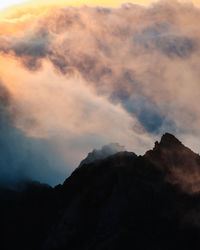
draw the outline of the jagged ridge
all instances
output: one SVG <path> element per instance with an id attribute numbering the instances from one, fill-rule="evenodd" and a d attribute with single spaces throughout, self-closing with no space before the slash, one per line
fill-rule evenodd
<path id="1" fill-rule="evenodd" d="M 176 184 L 186 192 L 195 193 L 200 191 L 200 156 L 188 148 L 183 145 L 177 138 L 170 134 L 167 133 L 162 136 L 160 143 L 156 142 L 154 149 L 147 152 L 144 156 L 145 158 L 157 167 L 162 169 L 166 174 L 169 181 Z"/>
<path id="2" fill-rule="evenodd" d="M 186 171 L 192 178 L 193 174 L 199 167 L 199 156 L 186 147 L 172 135 L 165 133 L 160 142 L 156 142 L 154 149 L 149 151 L 143 156 L 137 156 L 133 153 L 127 152 L 121 152 L 98 161 L 85 163 L 83 167 L 78 167 L 65 182 L 53 189 L 43 185 L 29 185 L 20 192 L 4 191 L 0 192 L 1 205 L 0 209 L 1 225 L 4 234 L 1 243 L 1 249 L 58 250 L 66 249 L 71 250 L 102 250 L 161 249 L 198 249 L 200 242 L 200 209 L 200 197 L 196 189 L 192 189 L 188 184 L 184 185 L 185 178 L 180 175 Z M 191 162 L 196 164 L 191 166 Z"/>

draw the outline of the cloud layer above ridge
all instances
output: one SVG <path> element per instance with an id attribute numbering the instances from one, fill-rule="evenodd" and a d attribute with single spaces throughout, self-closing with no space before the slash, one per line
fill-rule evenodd
<path id="1" fill-rule="evenodd" d="M 144 7 L 127 3 L 116 9 L 99 7 L 75 7 L 57 8 L 44 15 L 33 19 L 30 25 L 21 28 L 20 32 L 12 34 L 5 33 L 0 36 L 0 62 L 3 66 L 0 70 L 0 77 L 3 85 L 9 93 L 12 104 L 7 112 L 11 112 L 13 125 L 30 138 L 37 138 L 54 141 L 65 159 L 70 158 L 71 163 L 80 161 L 82 156 L 91 148 L 112 142 L 118 142 L 131 150 L 142 153 L 152 145 L 153 141 L 164 132 L 172 132 L 195 150 L 200 151 L 198 143 L 200 120 L 200 111 L 199 98 L 200 88 L 199 79 L 200 37 L 199 32 L 200 10 L 192 5 L 180 3 L 173 1 L 161 1 L 148 7 Z"/>

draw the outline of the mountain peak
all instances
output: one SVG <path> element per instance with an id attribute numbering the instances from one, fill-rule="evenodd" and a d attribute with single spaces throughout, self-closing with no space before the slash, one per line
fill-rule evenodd
<path id="1" fill-rule="evenodd" d="M 169 133 L 165 133 L 161 138 L 160 145 L 163 146 L 167 146 L 165 147 L 176 145 L 182 145 L 182 143 L 173 135 Z"/>
<path id="2" fill-rule="evenodd" d="M 165 133 L 161 138 L 160 142 L 156 141 L 155 144 L 155 146 L 153 150 L 158 150 L 160 148 L 172 148 L 172 149 L 177 146 L 184 146 L 175 136 L 169 133 Z"/>
<path id="3" fill-rule="evenodd" d="M 63 184 L 54 188 L 34 182 L 24 184 L 19 191 L 0 189 L 0 213 L 1 229 L 3 229 L 4 236 L 0 243 L 1 249 L 8 250 L 16 248 L 26 250 L 28 245 L 30 250 L 42 250 L 63 249 L 74 250 L 91 249 L 95 250 L 104 249 L 116 250 L 125 249 L 163 249 L 163 244 L 167 250 L 174 244 L 181 249 L 197 250 L 199 246 L 200 224 L 199 225 L 200 211 L 199 207 L 200 201 L 200 157 L 182 144 L 175 136 L 167 133 L 162 136 L 161 141 L 156 143 L 154 149 L 149 151 L 143 156 L 138 156 L 130 152 L 117 152 L 125 149 L 118 144 L 109 144 L 97 150 L 93 150 L 83 162 L 83 167 L 76 169 L 70 177 Z M 191 242 L 197 245 L 192 248 Z"/>
<path id="4" fill-rule="evenodd" d="M 111 143 L 107 145 L 105 145 L 100 149 L 95 149 L 87 155 L 87 157 L 83 160 L 81 162 L 79 166 L 80 167 L 84 165 L 85 164 L 89 164 L 96 161 L 105 159 L 106 158 L 119 152 L 125 151 L 125 147 L 120 145 L 121 144 L 115 143 Z"/>
<path id="5" fill-rule="evenodd" d="M 144 157 L 153 164 L 160 169 L 164 170 L 164 172 L 168 174 L 168 179 L 173 182 L 180 185 L 185 191 L 190 192 L 195 192 L 200 191 L 200 159 L 199 155 L 195 153 L 187 147 L 180 142 L 174 135 L 167 133 L 162 136 L 161 141 L 155 143 L 153 150 L 147 151 Z"/>

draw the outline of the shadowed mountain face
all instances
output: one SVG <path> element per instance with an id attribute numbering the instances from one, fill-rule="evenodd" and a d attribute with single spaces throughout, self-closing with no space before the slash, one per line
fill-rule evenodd
<path id="1" fill-rule="evenodd" d="M 173 135 L 165 134 L 161 139 L 160 143 L 156 142 L 154 149 L 147 152 L 144 157 L 146 159 L 157 167 L 163 170 L 167 176 L 170 182 L 178 185 L 186 192 L 191 193 L 195 193 L 200 191 L 200 155 L 196 154 L 186 147 L 177 139 Z"/>
<path id="2" fill-rule="evenodd" d="M 200 164 L 199 156 L 186 147 L 172 135 L 166 133 L 161 139 L 160 143 L 156 142 L 154 149 L 148 152 L 143 156 L 137 156 L 133 153 L 127 152 L 120 152 L 102 159 L 87 162 L 76 169 L 64 183 L 54 188 L 36 183 L 25 183 L 17 191 L 1 190 L 0 195 L 1 204 L 0 211 L 0 218 L 2 231 L 0 244 L 0 249 L 40 250 L 119 250 L 124 249 L 128 250 L 137 249 L 167 250 L 172 249 L 199 249 L 200 239 L 200 200 L 198 180 Z"/>

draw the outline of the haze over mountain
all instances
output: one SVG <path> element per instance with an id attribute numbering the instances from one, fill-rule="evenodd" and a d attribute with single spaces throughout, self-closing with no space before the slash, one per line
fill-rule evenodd
<path id="1" fill-rule="evenodd" d="M 64 181 L 92 149 L 99 149 L 104 145 L 114 142 L 118 142 L 128 150 L 143 155 L 165 131 L 175 134 L 185 144 L 196 152 L 200 152 L 199 138 L 200 116 L 199 94 L 200 90 L 199 80 L 200 36 L 199 32 L 200 14 L 198 1 L 180 1 L 170 0 L 154 1 L 141 1 L 147 5 L 128 3 L 122 0 L 110 1 L 87 1 L 87 7 L 82 1 L 53 1 L 34 1 L 0 13 L 0 107 L 1 111 L 0 118 L 0 161 L 0 183 L 11 185 L 21 179 L 34 180 L 47 183 L 53 186 Z M 69 2 L 76 2 L 76 6 L 71 6 Z"/>
<path id="2" fill-rule="evenodd" d="M 42 0 L 33 0 L 0 12 L 0 230 L 0 250 L 133 250 L 199 249 L 200 240 L 200 156 L 193 152 L 200 152 L 200 104 L 199 100 L 200 86 L 199 82 L 200 76 L 200 0 L 132 0 L 128 3 L 123 0 Z M 0 8 L 5 5 L 0 3 Z"/>
<path id="3" fill-rule="evenodd" d="M 196 179 L 199 175 L 200 163 L 200 156 L 194 153 L 171 134 L 165 134 L 159 143 L 155 143 L 154 149 L 149 151 L 143 156 L 137 156 L 133 153 L 125 151 L 114 154 L 104 159 L 91 161 L 76 169 L 64 183 L 53 188 L 49 186 L 33 182 L 25 183 L 16 191 L 1 188 L 0 195 L 1 208 L 0 206 L 1 234 L 0 249 L 5 250 L 17 249 L 24 250 L 59 250 L 63 249 L 74 250 L 98 250 L 107 249 L 111 250 L 132 249 L 167 249 L 198 249 L 200 241 L 200 203 L 199 184 Z M 188 180 L 184 177 L 187 172 Z"/>
<path id="4" fill-rule="evenodd" d="M 125 147 L 120 145 L 117 143 L 112 143 L 104 146 L 99 150 L 95 149 L 91 152 L 88 155 L 84 160 L 82 160 L 79 166 L 80 167 L 85 164 L 87 164 L 91 163 L 95 161 L 101 160 L 107 158 L 107 157 L 117 153 L 117 152 L 124 151 L 125 151 Z"/>

